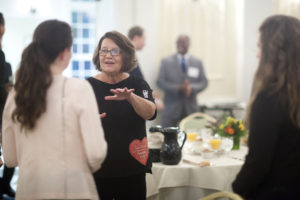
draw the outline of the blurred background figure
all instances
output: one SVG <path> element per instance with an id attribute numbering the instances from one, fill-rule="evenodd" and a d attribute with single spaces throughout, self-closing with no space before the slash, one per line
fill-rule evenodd
<path id="1" fill-rule="evenodd" d="M 144 48 L 146 39 L 145 31 L 142 27 L 138 26 L 131 27 L 128 33 L 128 36 L 134 46 L 135 50 L 138 51 L 142 50 Z M 137 66 L 130 71 L 129 74 L 132 75 L 137 76 L 145 80 L 144 76 L 140 67 L 138 60 L 137 61 Z M 155 92 L 152 93 L 154 94 L 152 94 L 155 100 L 156 106 L 158 111 L 163 110 L 164 106 L 162 101 L 161 100 Z"/>
<path id="2" fill-rule="evenodd" d="M 5 89 L 5 79 L 6 81 L 5 74 L 5 56 L 3 51 L 2 50 L 2 40 L 5 30 L 5 23 L 4 18 L 1 12 L 0 15 L 0 115 L 1 113 L 0 120 L 0 127 L 2 124 L 2 115 L 6 99 L 7 93 L 7 92 Z M 1 133 L 1 129 L 0 131 Z"/>
<path id="3" fill-rule="evenodd" d="M 249 137 L 249 152 L 242 168 L 232 186 L 234 191 L 247 199 L 275 200 L 294 199 L 300 199 L 300 184 L 299 180 L 300 176 L 300 114 L 300 78 L 300 22 L 297 18 L 281 15 L 276 15 L 268 18 L 263 22 L 259 29 L 260 36 L 258 40 L 258 51 L 259 65 L 254 78 L 252 93 L 249 103 L 247 117 L 250 130 Z"/>
<path id="4" fill-rule="evenodd" d="M 136 51 L 141 51 L 145 45 L 146 37 L 145 33 L 143 28 L 139 26 L 135 26 L 131 28 L 128 33 L 128 36 L 132 43 Z M 140 67 L 139 64 L 138 59 L 137 61 L 137 65 L 134 69 L 129 72 L 130 75 L 134 75 L 139 77 L 143 79 L 144 79 L 144 77 Z"/>
<path id="5" fill-rule="evenodd" d="M 102 72 L 88 79 L 94 90 L 98 103 L 101 108 L 101 117 L 106 139 L 108 143 L 108 154 L 101 169 L 94 175 L 99 195 L 101 200 L 123 199 L 142 200 L 146 200 L 146 186 L 145 173 L 151 169 L 148 157 L 149 152 L 148 150 L 146 132 L 146 120 L 153 120 L 156 116 L 156 109 L 151 89 L 145 80 L 137 76 L 132 76 L 127 73 L 136 66 L 135 49 L 133 45 L 127 37 L 116 31 L 112 31 L 104 34 L 97 45 L 93 59 L 96 69 Z"/>
<path id="6" fill-rule="evenodd" d="M 11 65 L 7 62 L 5 60 L 5 55 L 3 51 L 2 50 L 2 41 L 5 30 L 5 21 L 2 13 L 0 13 L 0 84 L 1 82 L 0 89 L 0 134 L 1 136 L 2 122 L 2 116 L 4 107 L 8 93 L 12 85 L 12 72 Z M 14 168 L 9 168 L 5 165 L 4 164 L 4 169 L 2 179 L 0 179 L 0 200 L 2 197 L 4 193 L 10 197 L 14 197 L 15 195 L 15 191 L 11 188 L 10 183 L 12 179 L 14 172 Z M 2 138 L 0 135 L 0 141 L 2 144 Z M 1 148 L 0 150 L 0 156 L 1 154 Z"/>
<path id="7" fill-rule="evenodd" d="M 5 164 L 10 167 L 19 166 L 19 174 L 16 199 L 99 199 L 92 173 L 99 169 L 106 155 L 106 143 L 98 114 L 98 110 L 94 93 L 87 81 L 65 77 L 61 74 L 68 66 L 71 56 L 72 39 L 71 28 L 67 23 L 56 20 L 43 21 L 35 30 L 32 41 L 23 51 L 21 63 L 16 75 L 16 81 L 14 89 L 9 93 L 3 114 L 3 125 L 2 129 L 3 139 L 3 151 Z"/>
<path id="8" fill-rule="evenodd" d="M 162 114 L 162 126 L 164 127 L 177 126 L 180 120 L 190 114 L 199 110 L 197 102 L 197 94 L 202 91 L 207 87 L 208 83 L 202 63 L 199 59 L 193 56 L 188 54 L 188 50 L 190 45 L 190 38 L 186 35 L 180 35 L 177 40 L 177 53 L 168 57 L 164 58 L 161 63 L 160 70 L 158 77 L 157 83 L 158 87 L 164 91 L 164 103 L 165 107 Z"/>

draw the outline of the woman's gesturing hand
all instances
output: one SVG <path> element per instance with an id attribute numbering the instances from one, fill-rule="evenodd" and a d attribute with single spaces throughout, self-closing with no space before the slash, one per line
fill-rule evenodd
<path id="1" fill-rule="evenodd" d="M 106 113 L 104 112 L 99 115 L 99 116 L 101 119 L 105 117 L 106 117 Z"/>
<path id="2" fill-rule="evenodd" d="M 123 88 L 111 89 L 110 91 L 115 95 L 111 96 L 105 96 L 105 100 L 128 100 L 130 97 L 132 93 L 133 91 L 134 93 L 134 89 L 128 89 L 126 86 L 125 88 L 121 89 Z"/>

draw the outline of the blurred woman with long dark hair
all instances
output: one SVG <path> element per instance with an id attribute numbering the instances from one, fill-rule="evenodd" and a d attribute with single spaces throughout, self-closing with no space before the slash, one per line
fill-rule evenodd
<path id="1" fill-rule="evenodd" d="M 300 83 L 300 21 L 296 18 L 288 16 L 278 15 L 267 18 L 259 28 L 260 37 L 258 43 L 259 50 L 258 54 L 259 64 L 254 80 L 253 89 L 248 109 L 249 138 L 249 152 L 246 158 L 245 163 L 233 184 L 233 190 L 248 199 L 300 199 L 300 184 L 299 180 L 300 176 Z"/>

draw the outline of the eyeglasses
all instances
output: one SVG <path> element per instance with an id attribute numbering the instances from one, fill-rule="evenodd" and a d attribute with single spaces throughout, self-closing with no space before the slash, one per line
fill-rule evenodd
<path id="1" fill-rule="evenodd" d="M 105 49 L 101 49 L 99 52 L 101 56 L 106 56 L 110 51 L 111 56 L 116 56 L 120 55 L 120 51 L 121 53 L 120 49 L 110 49 L 112 50 Z"/>

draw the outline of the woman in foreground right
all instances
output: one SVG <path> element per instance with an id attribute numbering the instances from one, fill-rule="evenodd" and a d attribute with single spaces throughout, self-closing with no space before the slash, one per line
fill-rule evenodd
<path id="1" fill-rule="evenodd" d="M 232 186 L 234 191 L 247 199 L 261 199 L 265 200 L 292 199 L 300 199 L 300 102 L 300 22 L 297 18 L 280 15 L 276 15 L 268 18 L 264 21 L 259 30 L 260 34 L 260 38 L 258 44 L 259 49 L 258 58 L 260 59 L 258 68 L 256 73 L 251 97 L 247 115 L 250 129 L 249 142 L 249 151 L 245 163 Z"/>

